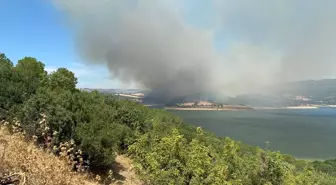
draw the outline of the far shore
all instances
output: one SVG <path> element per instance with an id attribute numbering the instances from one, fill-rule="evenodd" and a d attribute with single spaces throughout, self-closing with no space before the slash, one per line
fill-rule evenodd
<path id="1" fill-rule="evenodd" d="M 279 109 L 316 109 L 321 107 L 315 106 L 288 106 L 286 107 L 254 107 L 254 109 L 259 110 L 271 110 L 276 109 L 274 110 Z"/>
<path id="2" fill-rule="evenodd" d="M 317 106 L 289 106 L 284 108 L 288 109 L 315 109 L 320 107 Z"/>
<path id="3" fill-rule="evenodd" d="M 248 107 L 237 107 L 239 108 L 231 107 L 218 108 L 200 107 L 165 107 L 166 110 L 177 110 L 194 111 L 223 111 L 242 110 L 279 110 L 283 109 L 287 110 L 294 109 L 292 110 L 299 109 L 317 109 L 322 107 L 316 106 L 288 106 L 286 107 L 252 107 L 254 108 Z"/>
<path id="4" fill-rule="evenodd" d="M 264 110 L 281 109 L 310 109 L 327 108 L 336 108 L 336 105 L 311 105 L 309 106 L 304 105 L 300 106 L 294 106 L 278 107 L 253 107 L 253 109 L 258 110 Z"/>
<path id="5" fill-rule="evenodd" d="M 165 107 L 166 110 L 177 110 L 194 111 L 226 111 L 243 110 L 254 110 L 251 108 L 208 108 L 204 107 L 206 108 L 198 107 Z"/>
<path id="6" fill-rule="evenodd" d="M 170 110 L 175 110 L 194 111 L 225 111 L 244 110 L 294 110 L 315 109 L 328 107 L 332 108 L 336 108 L 336 105 L 318 106 L 320 105 L 308 106 L 303 105 L 301 106 L 295 106 L 277 107 L 238 107 L 232 106 L 220 108 L 202 107 L 166 107 L 163 109 Z"/>

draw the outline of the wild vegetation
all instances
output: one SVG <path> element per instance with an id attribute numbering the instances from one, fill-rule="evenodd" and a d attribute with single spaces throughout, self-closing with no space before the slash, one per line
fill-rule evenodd
<path id="1" fill-rule="evenodd" d="M 299 161 L 290 156 L 281 153 L 244 145 L 229 138 L 219 138 L 199 128 L 195 128 L 186 124 L 180 119 L 162 110 L 148 108 L 137 103 L 125 100 L 119 100 L 109 95 L 96 92 L 86 92 L 76 89 L 77 80 L 72 72 L 62 67 L 49 75 L 44 69 L 44 64 L 34 58 L 28 57 L 18 61 L 15 66 L 5 55 L 0 54 L 0 114 L 2 119 L 9 122 L 8 128 L 14 133 L 19 129 L 24 135 L 26 140 L 32 140 L 39 147 L 51 150 L 55 156 L 67 156 L 71 163 L 72 169 L 82 172 L 88 171 L 95 173 L 108 175 L 115 162 L 116 154 L 124 154 L 132 157 L 134 168 L 144 184 L 219 184 L 241 185 L 284 184 L 294 185 L 325 184 L 336 184 L 336 179 L 334 169 L 334 163 L 326 167 L 320 164 Z"/>
<path id="2" fill-rule="evenodd" d="M 7 130 L 2 126 L 0 129 L 0 174 L 0 179 L 8 179 L 7 182 L 14 182 L 19 181 L 21 185 L 36 185 L 45 184 L 62 185 L 66 184 L 77 185 L 79 184 L 84 185 L 95 185 L 99 183 L 89 180 L 88 175 L 75 173 L 66 162 L 67 161 L 62 160 L 54 155 L 49 154 L 42 150 L 36 147 L 33 143 L 25 142 L 20 133 L 13 134 L 9 134 Z M 0 184 L 7 184 L 0 181 Z"/>

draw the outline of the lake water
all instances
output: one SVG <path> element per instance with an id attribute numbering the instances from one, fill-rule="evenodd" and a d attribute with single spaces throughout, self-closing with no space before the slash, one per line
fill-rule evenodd
<path id="1" fill-rule="evenodd" d="M 212 132 L 219 136 L 228 136 L 247 144 L 261 146 L 263 149 L 269 141 L 268 148 L 292 155 L 300 158 L 313 159 L 325 159 L 336 158 L 336 108 L 321 108 L 319 109 L 291 110 L 267 110 L 245 111 L 170 111 L 183 118 L 186 122 L 197 126 L 201 126 L 204 129 Z"/>

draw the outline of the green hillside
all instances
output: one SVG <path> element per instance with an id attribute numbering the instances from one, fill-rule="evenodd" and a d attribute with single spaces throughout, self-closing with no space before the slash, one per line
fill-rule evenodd
<path id="1" fill-rule="evenodd" d="M 31 57 L 27 57 L 21 60 L 14 66 L 4 54 L 0 54 L 0 104 L 1 116 L 10 122 L 9 127 L 13 132 L 20 130 L 25 134 L 26 139 L 35 141 L 37 145 L 46 149 L 51 149 L 55 155 L 67 155 L 72 162 L 73 169 L 79 171 L 88 171 L 92 173 L 108 173 L 114 163 L 116 153 L 124 153 L 133 159 L 135 168 L 140 178 L 147 184 L 161 185 L 168 184 L 214 184 L 243 185 L 286 184 L 290 185 L 329 184 L 336 184 L 336 179 L 334 169 L 335 163 L 310 163 L 303 161 L 299 161 L 290 156 L 279 153 L 245 145 L 228 138 L 219 138 L 208 132 L 185 124 L 181 119 L 161 110 L 148 108 L 137 103 L 125 100 L 119 100 L 110 95 L 100 93 L 96 91 L 91 92 L 81 91 L 76 88 L 77 80 L 72 72 L 64 68 L 58 69 L 55 73 L 47 74 L 44 69 L 44 64 Z"/>

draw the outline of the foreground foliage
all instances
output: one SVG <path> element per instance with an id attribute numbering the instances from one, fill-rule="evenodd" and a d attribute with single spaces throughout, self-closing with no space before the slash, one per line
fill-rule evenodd
<path id="1" fill-rule="evenodd" d="M 81 174 L 77 174 L 72 171 L 69 167 L 66 162 L 35 147 L 32 143 L 28 143 L 23 140 L 22 135 L 18 134 L 10 135 L 5 129 L 1 127 L 0 130 L 0 164 L 0 178 L 6 176 L 17 175 L 20 182 L 20 184 L 31 184 L 38 185 L 47 184 L 60 185 L 69 184 L 76 185 L 80 184 L 87 185 L 94 185 L 99 183 L 88 180 L 88 176 Z M 16 172 L 16 174 L 10 174 L 10 172 Z"/>
<path id="2" fill-rule="evenodd" d="M 299 161 L 290 156 L 278 153 L 244 145 L 229 138 L 219 138 L 199 128 L 195 128 L 185 124 L 179 119 L 162 110 L 150 109 L 137 103 L 124 100 L 119 100 L 109 95 L 104 95 L 97 92 L 84 92 L 76 89 L 77 80 L 72 72 L 64 68 L 60 68 L 55 72 L 48 74 L 44 71 L 44 65 L 33 58 L 27 57 L 19 61 L 16 66 L 2 53 L 0 59 L 0 115 L 3 119 L 10 120 L 17 119 L 22 125 L 15 125 L 15 121 L 11 121 L 11 130 L 20 129 L 25 133 L 26 139 L 33 139 L 41 147 L 53 149 L 54 154 L 59 155 L 65 153 L 74 161 L 73 169 L 79 171 L 89 170 L 98 173 L 108 172 L 115 160 L 116 153 L 123 153 L 131 156 L 134 161 L 134 166 L 140 176 L 146 184 L 241 184 L 245 185 L 278 184 L 301 184 L 305 185 L 314 184 L 336 184 L 334 165 L 324 166 L 319 163 L 310 163 Z"/>

